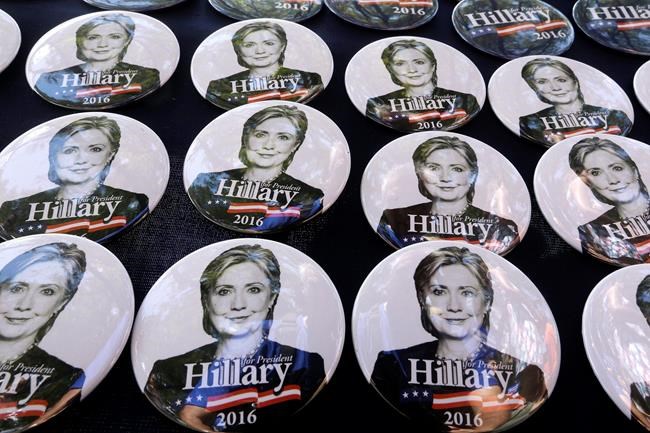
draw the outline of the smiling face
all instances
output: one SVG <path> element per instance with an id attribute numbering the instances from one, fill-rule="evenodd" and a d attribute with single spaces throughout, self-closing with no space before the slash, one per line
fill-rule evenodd
<path id="1" fill-rule="evenodd" d="M 578 83 L 565 73 L 560 70 L 550 66 L 542 66 L 535 71 L 532 78 L 532 83 L 536 92 L 540 98 L 543 98 L 551 104 L 567 104 L 578 100 L 579 90 Z"/>
<path id="2" fill-rule="evenodd" d="M 28 266 L 14 276 L 0 287 L 0 340 L 21 340 L 27 338 L 35 338 L 37 333 L 66 302 L 65 290 L 68 283 L 68 274 L 62 263 L 55 261 L 38 262 Z"/>
<path id="3" fill-rule="evenodd" d="M 272 168 L 281 166 L 284 162 L 297 148 L 299 144 L 298 139 L 297 129 L 290 120 L 284 117 L 276 117 L 265 120 L 256 126 L 249 134 L 245 148 L 246 156 L 250 166 L 261 168 Z"/>
<path id="4" fill-rule="evenodd" d="M 404 87 L 416 87 L 425 85 L 431 83 L 435 68 L 433 64 L 423 53 L 416 49 L 412 48 L 406 48 L 398 51 L 393 55 L 390 63 L 390 67 L 395 77 L 401 82 Z"/>
<path id="5" fill-rule="evenodd" d="M 97 179 L 104 168 L 108 165 L 112 158 L 114 153 L 111 147 L 108 137 L 101 131 L 97 129 L 88 129 L 76 133 L 67 139 L 61 148 L 56 152 L 55 159 L 55 170 L 59 180 L 62 185 L 69 184 L 82 184 Z"/>
<path id="6" fill-rule="evenodd" d="M 258 68 L 269 67 L 277 64 L 279 68 L 279 60 L 285 48 L 281 40 L 273 33 L 267 30 L 259 30 L 250 33 L 243 39 L 239 46 L 239 54 L 246 65 L 250 68 Z"/>
<path id="7" fill-rule="evenodd" d="M 103 61 L 114 60 L 118 58 L 129 42 L 129 36 L 123 27 L 116 23 L 105 23 L 95 27 L 86 34 L 81 43 L 81 52 L 88 61 Z"/>
<path id="8" fill-rule="evenodd" d="M 431 197 L 444 201 L 457 201 L 466 197 L 472 184 L 472 175 L 469 164 L 461 154 L 455 150 L 451 149 L 439 149 L 430 153 L 423 163 L 418 166 L 417 170 L 417 174 L 423 185 Z"/>
<path id="9" fill-rule="evenodd" d="M 217 280 L 215 285 L 210 291 L 208 299 L 208 311 L 210 319 L 217 333 L 223 336 L 245 336 L 260 330 L 276 295 L 271 290 L 269 278 L 257 264 L 250 262 L 245 262 L 229 266 Z"/>
<path id="10" fill-rule="evenodd" d="M 623 204 L 631 202 L 637 198 L 641 192 L 641 188 L 638 175 L 635 169 L 618 156 L 610 152 L 603 150 L 595 150 L 584 157 L 584 168 L 583 175 L 586 182 L 592 189 L 608 200 L 615 204 Z"/>
<path id="11" fill-rule="evenodd" d="M 423 299 L 423 307 L 427 309 L 430 322 L 436 330 L 440 339 L 465 340 L 479 334 L 487 309 L 487 304 L 484 293 L 477 278 L 472 274 L 466 266 L 460 264 L 442 265 L 430 279 L 428 287 L 425 287 L 422 293 Z"/>

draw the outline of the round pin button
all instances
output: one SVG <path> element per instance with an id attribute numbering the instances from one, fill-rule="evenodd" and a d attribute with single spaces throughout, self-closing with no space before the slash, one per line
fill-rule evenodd
<path id="1" fill-rule="evenodd" d="M 0 421 L 0 429 L 4 432 L 20 432 L 46 421 L 73 403 L 88 396 L 107 374 L 119 356 L 128 339 L 134 314 L 134 301 L 132 285 L 127 272 L 117 258 L 105 248 L 89 240 L 67 235 L 37 235 L 9 241 L 0 245 L 0 301 L 2 305 L 0 325 L 0 393 L 3 415 Z"/>
<path id="2" fill-rule="evenodd" d="M 331 52 L 325 43 L 317 34 L 298 24 L 283 20 L 260 19 L 243 21 L 221 28 L 204 40 L 197 49 L 192 59 L 191 72 L 193 82 L 198 92 L 210 102 L 226 110 L 250 103 L 271 100 L 277 100 L 307 103 L 323 90 L 329 82 L 333 73 L 333 60 Z"/>
<path id="3" fill-rule="evenodd" d="M 579 27 L 588 37 L 605 46 L 628 53 L 644 55 L 650 55 L 650 26 L 647 22 L 650 18 L 650 3 L 646 0 L 578 0 L 575 4 L 573 10 L 573 17 Z"/>
<path id="4" fill-rule="evenodd" d="M 587 356 L 595 375 L 606 392 L 622 412 L 629 418 L 637 421 L 650 431 L 650 366 L 647 361 L 650 357 L 650 265 L 642 264 L 627 267 L 610 274 L 597 284 L 586 302 L 582 318 L 582 334 Z"/>
<path id="5" fill-rule="evenodd" d="M 642 65 L 637 71 L 634 78 L 634 87 L 635 93 L 638 99 L 647 112 L 650 113 L 650 61 Z"/>
<path id="6" fill-rule="evenodd" d="M 385 241 L 397 248 L 429 240 L 459 240 L 483 247 L 501 255 L 506 254 L 520 242 L 527 230 L 531 215 L 531 202 L 525 183 L 515 168 L 505 157 L 488 145 L 467 136 L 446 132 L 423 132 L 412 134 L 396 139 L 379 150 L 366 167 L 361 184 L 361 196 L 363 208 L 369 223 Z"/>
<path id="7" fill-rule="evenodd" d="M 169 176 L 169 159 L 163 143 L 153 131 L 141 123 L 128 117 L 110 113 L 78 113 L 49 121 L 28 131 L 9 144 L 0 154 L 0 236 L 5 239 L 43 233 L 64 233 L 77 235 L 103 243 L 139 222 L 153 210 L 164 193 Z"/>
<path id="8" fill-rule="evenodd" d="M 488 92 L 491 106 L 497 116 L 508 129 L 525 139 L 549 147 L 562 140 L 586 134 L 603 133 L 614 135 L 627 135 L 631 130 L 634 118 L 633 107 L 627 95 L 616 82 L 600 71 L 588 65 L 568 58 L 551 56 L 529 56 L 512 60 L 498 68 L 489 81 Z"/>
<path id="9" fill-rule="evenodd" d="M 383 30 L 401 30 L 414 28 L 425 24 L 435 16 L 438 10 L 438 0 L 324 0 L 327 7 L 338 16 L 347 21 L 360 26 Z"/>
<path id="10" fill-rule="evenodd" d="M 186 0 L 83 0 L 87 3 L 103 9 L 114 9 L 134 11 L 143 11 L 159 9 L 170 7 L 182 2 Z"/>
<path id="11" fill-rule="evenodd" d="M 131 349 L 133 367 L 138 384 L 151 403 L 167 417 L 186 427 L 201 431 L 246 431 L 272 423 L 289 422 L 289 417 L 308 403 L 332 377 L 341 354 L 345 332 L 344 313 L 336 288 L 319 265 L 303 253 L 286 245 L 262 239 L 235 239 L 204 247 L 177 262 L 154 284 L 142 304 L 135 323 Z"/>
<path id="12" fill-rule="evenodd" d="M 360 288 L 352 313 L 352 333 L 355 352 L 363 374 L 379 394 L 398 412 L 427 426 L 433 431 L 503 431 L 526 420 L 546 401 L 557 380 L 560 363 L 560 342 L 554 318 L 543 296 L 524 274 L 503 258 L 482 248 L 458 242 L 432 241 L 409 246 L 392 254 L 376 266 Z"/>
<path id="13" fill-rule="evenodd" d="M 46 33 L 33 47 L 27 59 L 26 72 L 27 80 L 34 91 L 49 102 L 63 107 L 81 110 L 91 110 L 104 109 L 123 105 L 152 93 L 170 78 L 178 64 L 180 53 L 178 42 L 170 29 L 158 20 L 142 14 L 123 11 L 105 11 L 77 17 L 63 23 Z"/>
<path id="14" fill-rule="evenodd" d="M 0 9 L 0 34 L 3 36 L 0 39 L 0 72 L 7 68 L 16 56 L 19 50 L 21 42 L 21 35 L 19 26 L 13 18 L 7 13 Z"/>
<path id="15" fill-rule="evenodd" d="M 535 171 L 534 182 L 535 195 L 543 215 L 554 230 L 570 245 L 578 250 L 611 264 L 619 266 L 643 263 L 650 260 L 650 197 L 644 181 L 650 179 L 650 149 L 647 144 L 624 137 L 604 135 L 578 136 L 564 140 L 547 151 L 540 160 Z"/>
<path id="16" fill-rule="evenodd" d="M 238 20 L 244 20 L 260 18 L 271 18 L 280 19 L 297 22 L 305 20 L 312 17 L 320 11 L 322 6 L 322 0 L 289 0 L 285 1 L 269 0 L 209 0 L 210 4 L 218 11 L 231 18 Z"/>
<path id="17" fill-rule="evenodd" d="M 454 9 L 452 17 L 455 29 L 463 39 L 476 48 L 493 55 L 508 59 L 531 55 L 558 55 L 566 51 L 572 44 L 574 37 L 573 27 L 568 19 L 556 8 L 544 2 L 536 0 L 507 0 L 496 3 L 488 0 L 462 0 Z"/>
<path id="18" fill-rule="evenodd" d="M 203 216 L 222 227 L 245 233 L 265 233 L 286 229 L 308 220 L 327 210 L 342 192 L 350 172 L 349 150 L 345 137 L 335 123 L 319 111 L 304 105 L 278 101 L 268 101 L 247 105 L 227 112 L 206 126 L 195 139 L 187 154 L 184 165 L 184 184 L 191 201 Z"/>
<path id="19" fill-rule="evenodd" d="M 345 84 L 348 95 L 356 108 L 372 120 L 394 129 L 407 132 L 429 130 L 451 130 L 464 125 L 480 111 L 485 100 L 485 85 L 479 69 L 461 52 L 443 43 L 419 37 L 401 36 L 379 40 L 364 47 L 350 60 L 345 75 Z"/>

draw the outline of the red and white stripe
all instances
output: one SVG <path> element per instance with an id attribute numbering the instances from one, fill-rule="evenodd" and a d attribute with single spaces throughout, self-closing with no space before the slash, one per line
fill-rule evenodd
<path id="1" fill-rule="evenodd" d="M 247 99 L 248 103 L 270 100 L 278 99 L 283 100 L 287 100 L 296 98 L 300 98 L 308 95 L 308 89 L 302 89 L 294 92 L 287 92 L 273 91 L 267 92 L 253 96 L 249 96 Z"/>
<path id="2" fill-rule="evenodd" d="M 258 202 L 252 202 L 250 203 L 231 203 L 229 207 L 226 211 L 228 214 L 249 213 L 264 213 L 266 217 L 300 217 L 300 207 L 289 207 L 285 208 L 268 206 L 267 204 Z"/>
<path id="3" fill-rule="evenodd" d="M 559 28 L 566 27 L 566 23 L 561 20 L 550 21 L 550 22 L 541 24 L 537 24 L 529 22 L 506 26 L 496 29 L 497 35 L 502 37 L 507 36 L 526 30 L 535 30 L 539 32 L 556 29 Z"/>
<path id="4" fill-rule="evenodd" d="M 260 392 L 255 388 L 248 388 L 218 396 L 209 397 L 205 408 L 210 412 L 214 412 L 250 403 L 255 403 L 257 408 L 265 407 L 291 400 L 301 400 L 301 391 L 299 385 L 287 385 L 277 394 L 271 390 Z"/>
<path id="5" fill-rule="evenodd" d="M 139 83 L 128 87 L 116 87 L 114 88 L 110 86 L 97 87 L 85 90 L 80 90 L 76 92 L 76 97 L 82 97 L 100 95 L 106 94 L 115 95 L 127 93 L 138 93 L 142 91 L 142 87 Z"/>
<path id="6" fill-rule="evenodd" d="M 601 133 L 618 135 L 622 133 L 621 129 L 615 125 L 608 128 L 585 128 L 563 134 L 565 138 L 569 138 L 580 135 L 589 134 L 594 134 Z"/>
<path id="7" fill-rule="evenodd" d="M 30 417 L 40 417 L 45 413 L 48 407 L 48 402 L 45 400 L 32 400 L 19 408 L 16 402 L 0 403 L 0 420 L 11 418 Z"/>
<path id="8" fill-rule="evenodd" d="M 435 110 L 418 114 L 412 114 L 408 115 L 408 119 L 409 123 L 413 123 L 433 119 L 447 120 L 453 118 L 461 118 L 467 116 L 466 110 L 458 110 L 451 112 L 445 112 L 441 113 Z"/>
<path id="9" fill-rule="evenodd" d="M 276 207 L 269 207 L 266 213 L 266 217 L 293 217 L 300 218 L 300 208 L 296 207 L 290 207 L 283 209 Z"/>
<path id="10" fill-rule="evenodd" d="M 497 396 L 490 397 L 474 394 L 473 391 L 467 391 L 463 392 L 442 394 L 434 394 L 431 408 L 439 410 L 464 407 L 481 407 L 484 412 L 510 411 L 520 408 L 526 404 L 526 401 L 517 394 L 505 394 L 501 399 Z"/>
<path id="11" fill-rule="evenodd" d="M 358 2 L 361 6 L 378 5 L 392 5 L 402 7 L 432 7 L 433 5 L 432 0 L 360 0 Z"/>
<path id="12" fill-rule="evenodd" d="M 641 21 L 618 22 L 617 23 L 617 29 L 621 31 L 631 30 L 650 27 L 650 20 L 643 20 Z"/>
<path id="13" fill-rule="evenodd" d="M 45 233 L 67 233 L 79 230 L 86 230 L 89 232 L 94 232 L 124 226 L 127 224 L 127 219 L 123 216 L 113 218 L 107 222 L 100 220 L 91 221 L 88 219 L 80 219 L 71 221 L 64 223 L 48 226 Z"/>

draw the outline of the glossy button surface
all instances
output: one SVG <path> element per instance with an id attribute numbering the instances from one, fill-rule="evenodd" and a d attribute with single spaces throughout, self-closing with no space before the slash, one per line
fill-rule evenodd
<path id="1" fill-rule="evenodd" d="M 291 0 L 287 1 L 267 0 L 209 0 L 210 4 L 218 11 L 231 18 L 239 20 L 243 20 L 259 18 L 271 18 L 282 19 L 297 22 L 305 20 L 313 16 L 319 12 L 322 6 L 322 0 Z"/>
<path id="2" fill-rule="evenodd" d="M 160 9 L 173 6 L 186 0 L 83 0 L 87 3 L 103 9 L 109 9 L 137 11 L 142 11 Z"/>
<path id="3" fill-rule="evenodd" d="M 559 10 L 547 3 L 537 0 L 502 0 L 498 2 L 486 0 L 463 0 L 454 9 L 452 18 L 455 29 L 463 39 L 476 48 L 496 56 L 509 59 L 530 55 L 559 55 L 570 47 L 574 38 L 574 32 L 571 23 Z"/>
<path id="4" fill-rule="evenodd" d="M 350 157 L 347 142 L 337 125 L 322 113 L 305 105 L 278 101 L 268 101 L 243 106 L 232 110 L 215 119 L 200 132 L 189 149 L 184 164 L 184 184 L 191 201 L 203 216 L 222 227 L 245 233 L 265 233 L 287 229 L 315 217 L 329 208 L 342 192 L 350 171 Z"/>
<path id="5" fill-rule="evenodd" d="M 0 73 L 13 61 L 19 50 L 21 42 L 21 34 L 19 26 L 11 16 L 2 10 L 0 10 L 0 34 L 3 36 L 0 39 Z"/>
<path id="6" fill-rule="evenodd" d="M 132 362 L 138 385 L 153 405 L 166 416 L 184 426 L 201 431 L 251 431 L 292 421 L 290 416 L 306 405 L 331 380 L 342 350 L 345 328 L 342 305 L 334 285 L 319 265 L 301 252 L 283 244 L 262 239 L 236 239 L 207 246 L 183 258 L 168 270 L 152 287 L 139 310 L 132 339 Z"/>
<path id="7" fill-rule="evenodd" d="M 331 78 L 333 71 L 333 60 L 331 52 L 323 40 L 315 33 L 301 25 L 283 20 L 260 19 L 238 22 L 222 28 L 206 38 L 198 47 L 192 59 L 191 74 L 196 89 L 207 100 L 221 108 L 228 109 L 255 102 L 274 100 L 307 103 L 326 88 Z"/>
<path id="8" fill-rule="evenodd" d="M 385 126 L 405 132 L 433 130 L 451 130 L 463 125 L 480 112 L 485 100 L 485 86 L 481 73 L 471 60 L 454 48 L 434 40 L 409 36 L 399 36 L 380 40 L 363 47 L 350 61 L 345 72 L 345 84 L 348 95 L 355 107 L 367 117 Z"/>
<path id="9" fill-rule="evenodd" d="M 650 148 L 647 144 L 624 137 L 603 134 L 574 137 L 563 141 L 548 150 L 540 160 L 535 171 L 534 184 L 536 199 L 544 216 L 553 229 L 569 244 L 576 249 L 608 263 L 620 266 L 643 263 L 650 261 L 650 197 L 645 183 L 650 179 Z"/>
<path id="10" fill-rule="evenodd" d="M 164 193 L 169 176 L 169 159 L 164 145 L 158 136 L 144 124 L 125 116 L 109 113 L 78 113 L 49 121 L 26 132 L 11 143 L 0 153 L 0 237 L 7 239 L 42 233 L 64 233 L 77 235 L 99 242 L 104 242 L 138 223 L 154 209 Z"/>
<path id="11" fill-rule="evenodd" d="M 106 11 L 76 17 L 59 25 L 45 34 L 33 47 L 27 59 L 26 72 L 28 82 L 34 91 L 46 100 L 56 105 L 79 110 L 94 110 L 120 106 L 145 96 L 155 91 L 171 77 L 179 61 L 180 51 L 176 38 L 170 29 L 161 22 L 146 15 L 123 11 Z"/>
<path id="12" fill-rule="evenodd" d="M 433 241 L 410 246 L 393 253 L 374 268 L 360 288 L 352 313 L 352 334 L 355 351 L 364 376 L 380 395 L 397 411 L 434 431 L 481 431 L 504 430 L 523 422 L 545 402 L 556 384 L 560 363 L 560 342 L 554 318 L 543 296 L 524 274 L 503 258 L 482 248 L 457 242 Z"/>
<path id="13" fill-rule="evenodd" d="M 369 223 L 385 241 L 397 248 L 429 240 L 459 240 L 483 247 L 504 256 L 517 245 L 526 233 L 530 221 L 531 209 L 530 198 L 525 183 L 515 168 L 505 157 L 488 145 L 468 136 L 446 132 L 423 132 L 409 135 L 390 142 L 377 152 L 366 168 L 362 179 L 361 192 L 362 205 Z"/>
<path id="14" fill-rule="evenodd" d="M 618 270 L 601 280 L 592 291 L 585 305 L 582 320 L 582 334 L 586 352 L 594 373 L 604 389 L 619 409 L 628 417 L 650 430 L 650 265 L 642 264 Z"/>
<path id="15" fill-rule="evenodd" d="M 633 107 L 626 93 L 616 82 L 600 71 L 586 64 L 565 57 L 545 56 L 528 56 L 509 61 L 494 72 L 488 84 L 488 93 L 491 105 L 496 115 L 508 129 L 525 139 L 549 147 L 564 139 L 591 133 L 604 133 L 612 135 L 627 135 L 632 128 L 634 117 Z"/>
<path id="16" fill-rule="evenodd" d="M 19 432 L 46 421 L 70 405 L 88 396 L 107 374 L 118 358 L 129 336 L 134 314 L 134 301 L 132 285 L 127 272 L 117 258 L 105 248 L 91 241 L 74 236 L 49 234 L 25 237 L 0 244 L 0 374 L 3 380 L 0 384 L 3 416 L 0 420 L 0 432 Z"/>
<path id="17" fill-rule="evenodd" d="M 650 113 L 650 61 L 643 64 L 637 71 L 634 77 L 634 87 L 635 93 L 638 99 L 647 112 Z"/>
<path id="18" fill-rule="evenodd" d="M 605 46 L 628 53 L 644 55 L 650 55 L 650 26 L 647 22 L 650 18 L 650 2 L 646 0 L 577 0 L 573 9 L 573 17 L 579 27 L 588 37 Z"/>
<path id="19" fill-rule="evenodd" d="M 327 7 L 338 16 L 351 23 L 364 27 L 382 30 L 401 30 L 414 28 L 425 24 L 435 16 L 438 10 L 438 0 L 324 0 Z"/>

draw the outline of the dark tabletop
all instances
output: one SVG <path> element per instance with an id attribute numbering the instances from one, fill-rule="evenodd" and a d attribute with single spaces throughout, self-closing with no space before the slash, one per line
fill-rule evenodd
<path id="1" fill-rule="evenodd" d="M 323 11 L 303 24 L 321 36 L 331 48 L 335 61 L 334 75 L 327 89 L 310 104 L 332 118 L 346 135 L 351 150 L 352 170 L 345 191 L 328 212 L 290 232 L 265 237 L 296 247 L 319 263 L 337 286 L 345 310 L 348 330 L 343 355 L 330 384 L 316 399 L 284 426 L 287 431 L 319 431 L 342 430 L 354 426 L 376 431 L 426 431 L 428 426 L 411 424 L 393 411 L 367 383 L 356 361 L 350 335 L 350 319 L 355 296 L 364 279 L 377 263 L 394 251 L 368 225 L 360 203 L 360 182 L 365 165 L 380 147 L 402 135 L 363 117 L 350 102 L 344 88 L 344 70 L 352 55 L 374 40 L 397 35 L 414 35 L 435 39 L 456 47 L 478 65 L 486 82 L 504 60 L 483 53 L 466 44 L 452 28 L 451 14 L 455 1 L 441 0 L 437 16 L 427 24 L 414 30 L 393 32 L 364 29 L 341 20 L 323 6 Z M 190 62 L 195 49 L 209 34 L 233 21 L 215 11 L 206 0 L 188 0 L 178 6 L 148 13 L 168 25 L 175 32 L 181 47 L 180 64 L 169 82 L 156 92 L 135 103 L 111 111 L 138 119 L 153 129 L 165 143 L 171 159 L 171 175 L 167 191 L 152 215 L 125 235 L 106 244 L 127 268 L 134 286 L 137 307 L 158 277 L 178 260 L 201 247 L 241 235 L 216 227 L 198 214 L 182 188 L 182 162 L 192 141 L 204 126 L 224 112 L 199 96 L 190 79 Z M 587 296 L 598 281 L 616 269 L 573 250 L 551 230 L 533 199 L 532 223 L 522 243 L 506 259 L 524 271 L 544 295 L 555 316 L 562 342 L 562 362 L 558 383 L 547 403 L 532 418 L 511 432 L 544 432 L 559 429 L 578 431 L 643 431 L 636 423 L 625 418 L 598 383 L 586 358 L 581 335 L 581 315 Z M 4 147 L 27 130 L 54 118 L 74 112 L 48 103 L 29 88 L 23 71 L 29 50 L 42 35 L 60 23 L 77 16 L 99 10 L 78 0 L 0 0 L 0 6 L 18 22 L 22 32 L 22 45 L 16 59 L 0 76 L 0 147 Z M 180 432 L 186 430 L 165 418 L 148 402 L 135 383 L 128 346 L 111 372 L 89 397 L 34 431 L 39 432 Z M 575 42 L 565 56 L 590 64 L 616 80 L 632 100 L 635 112 L 635 124 L 630 137 L 650 143 L 649 114 L 643 110 L 633 93 L 633 75 L 647 58 L 620 53 L 595 43 L 576 28 Z M 522 175 L 532 195 L 533 171 L 544 149 L 516 137 L 501 124 L 487 104 L 475 119 L 457 131 L 488 143 L 512 161 Z M 549 1 L 569 16 L 573 2 L 566 0 Z"/>

